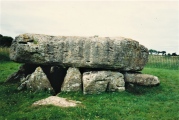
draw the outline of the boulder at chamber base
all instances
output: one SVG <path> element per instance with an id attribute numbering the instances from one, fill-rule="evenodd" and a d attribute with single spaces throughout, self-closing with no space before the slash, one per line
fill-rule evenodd
<path id="1" fill-rule="evenodd" d="M 125 82 L 136 84 L 146 86 L 153 86 L 161 84 L 160 83 L 159 79 L 158 78 L 158 77 L 151 75 L 147 74 L 135 73 L 126 73 L 124 74 L 125 78 Z"/>
<path id="2" fill-rule="evenodd" d="M 7 80 L 7 82 L 16 81 L 21 83 L 17 90 L 21 90 L 25 88 L 32 91 L 40 91 L 47 90 L 54 91 L 56 94 L 60 92 L 83 92 L 83 94 L 100 94 L 104 92 L 121 92 L 126 90 L 125 83 L 136 84 L 146 86 L 155 86 L 160 84 L 158 77 L 151 75 L 143 74 L 139 73 L 144 67 L 147 63 L 149 53 L 147 48 L 136 41 L 128 38 L 118 37 L 97 37 L 93 36 L 89 37 L 71 36 L 53 36 L 38 34 L 31 34 L 28 33 L 17 36 L 13 41 L 10 50 L 10 59 L 16 62 L 20 63 L 24 63 L 17 72 L 10 76 Z"/>
<path id="3" fill-rule="evenodd" d="M 99 94 L 106 91 L 124 91 L 125 89 L 124 84 L 125 86 L 124 79 L 124 78 L 122 74 L 118 72 L 104 71 L 89 71 L 91 72 L 87 72 L 83 73 L 83 93 L 86 94 Z"/>
<path id="4" fill-rule="evenodd" d="M 25 86 L 28 90 L 33 91 L 40 91 L 44 90 L 53 91 L 53 89 L 51 85 L 49 80 L 48 79 L 46 75 L 43 71 L 41 67 L 37 67 L 33 73 L 29 75 L 25 78 L 24 77 L 24 81 L 22 81 L 22 83 L 18 88 L 18 90 L 20 90 L 24 88 Z"/>

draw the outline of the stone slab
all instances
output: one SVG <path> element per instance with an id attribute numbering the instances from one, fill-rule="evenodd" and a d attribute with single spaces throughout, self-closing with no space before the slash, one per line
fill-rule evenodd
<path id="1" fill-rule="evenodd" d="M 89 68 L 113 69 L 117 70 L 128 71 L 141 71 L 147 62 L 148 58 L 148 50 L 145 46 L 141 45 L 136 41 L 128 38 L 118 37 L 91 37 L 69 36 L 54 36 L 38 34 L 30 34 L 26 33 L 28 34 L 23 34 L 18 36 L 13 40 L 10 51 L 10 56 L 11 60 L 21 63 L 37 64 L 42 65 L 59 65 L 65 67 Z"/>

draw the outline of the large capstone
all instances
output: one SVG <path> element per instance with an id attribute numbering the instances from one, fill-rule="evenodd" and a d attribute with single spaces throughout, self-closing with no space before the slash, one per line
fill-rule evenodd
<path id="1" fill-rule="evenodd" d="M 88 37 L 66 36 L 53 36 L 37 34 L 23 34 L 16 37 L 13 41 L 11 46 L 10 55 L 11 60 L 22 63 L 34 64 L 43 65 L 51 65 L 56 66 L 56 65 L 64 67 L 90 68 L 95 68 L 115 70 L 126 71 L 138 71 L 142 70 L 148 59 L 148 49 L 142 45 L 141 45 L 136 41 L 131 39 L 120 37 Z"/>

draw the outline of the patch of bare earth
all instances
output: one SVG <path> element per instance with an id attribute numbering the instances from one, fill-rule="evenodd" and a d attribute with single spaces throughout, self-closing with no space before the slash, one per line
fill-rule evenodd
<path id="1" fill-rule="evenodd" d="M 71 100 L 67 100 L 66 98 L 62 98 L 57 96 L 50 96 L 50 97 L 37 101 L 32 104 L 32 106 L 36 106 L 47 105 L 52 105 L 62 107 L 73 107 L 78 106 L 76 105 L 82 102 Z"/>

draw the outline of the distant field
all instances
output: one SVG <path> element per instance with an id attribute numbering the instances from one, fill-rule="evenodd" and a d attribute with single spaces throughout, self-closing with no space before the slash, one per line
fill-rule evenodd
<path id="1" fill-rule="evenodd" d="M 0 47 L 0 61 L 9 61 L 10 60 L 9 57 L 9 48 L 4 47 Z"/>
<path id="2" fill-rule="evenodd" d="M 168 56 L 154 55 L 149 55 L 148 63 L 147 63 L 146 67 L 157 68 L 172 69 L 177 70 L 175 69 L 179 69 L 179 56 Z"/>
<path id="3" fill-rule="evenodd" d="M 9 48 L 5 47 L 0 47 L 0 52 L 1 54 L 4 53 L 8 54 L 9 52 Z"/>

